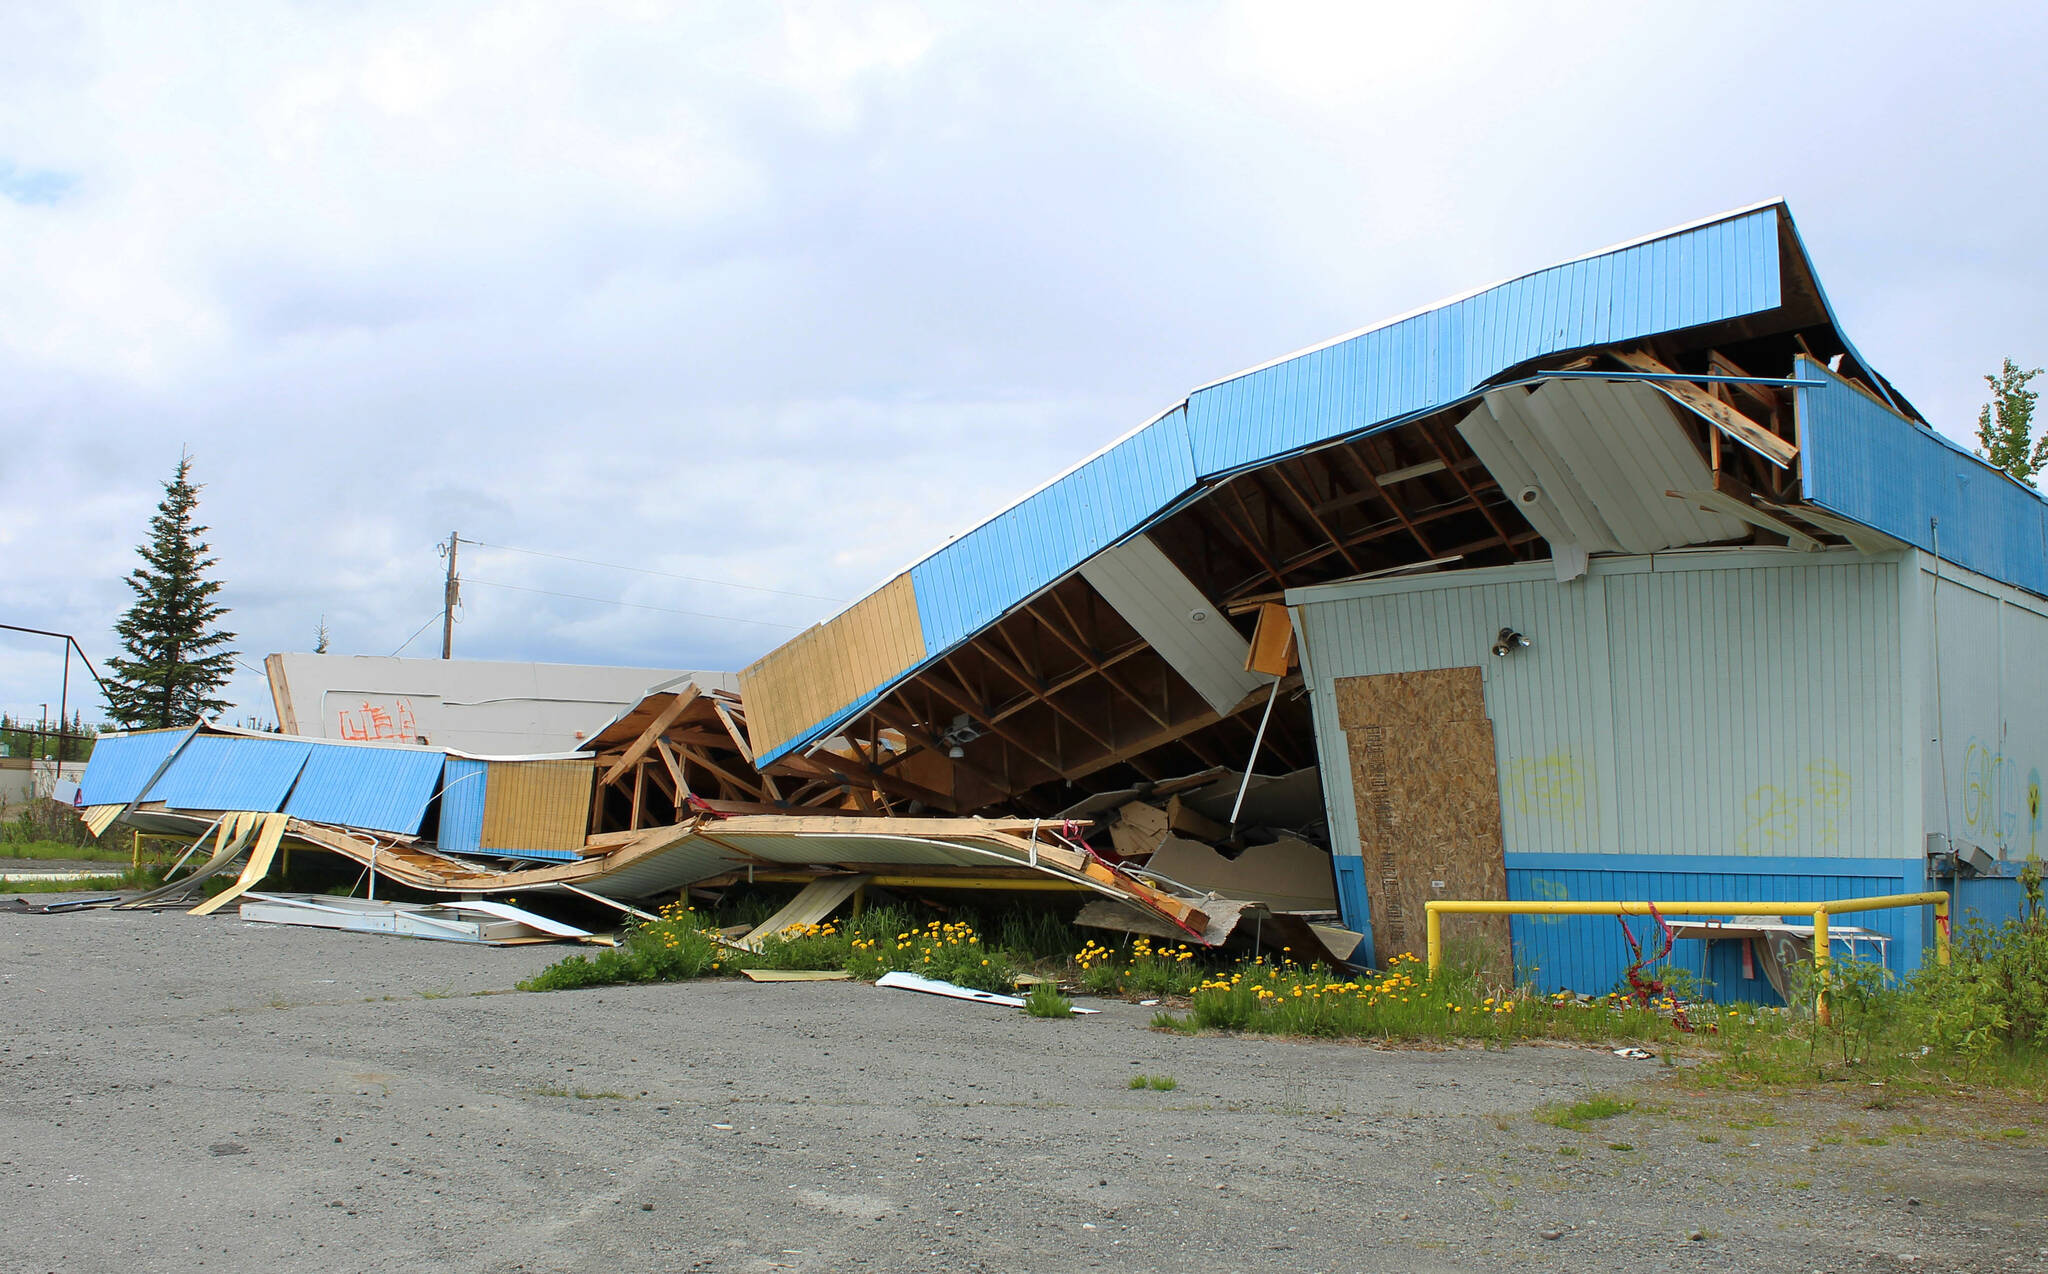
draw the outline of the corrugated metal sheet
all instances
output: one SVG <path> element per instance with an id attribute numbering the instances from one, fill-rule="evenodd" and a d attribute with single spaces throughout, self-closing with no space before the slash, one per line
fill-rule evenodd
<path id="1" fill-rule="evenodd" d="M 583 846 L 589 822 L 594 778 L 594 761 L 552 760 L 544 761 L 490 761 L 480 838 L 482 848 L 578 850 Z"/>
<path id="2" fill-rule="evenodd" d="M 314 745 L 303 741 L 214 735 L 202 735 L 193 739 L 149 793 L 150 800 L 163 800 L 172 809 L 274 812 L 282 808 Z"/>
<path id="3" fill-rule="evenodd" d="M 314 745 L 284 812 L 311 822 L 320 822 L 410 835 L 418 832 L 427 807 L 439 785 L 445 756 L 439 751 L 340 745 Z"/>
<path id="4" fill-rule="evenodd" d="M 1459 431 L 1529 520 L 1554 544 L 1575 544 L 1591 552 L 1647 553 L 1669 548 L 1736 540 L 1748 535 L 1747 525 L 1731 517 L 1701 511 L 1693 502 L 1672 498 L 1666 492 L 1711 490 L 1712 474 L 1678 424 L 1663 394 L 1641 384 L 1557 380 L 1528 393 L 1516 388 L 1491 394 L 1459 424 Z"/>
<path id="5" fill-rule="evenodd" d="M 142 789 L 163 762 L 186 736 L 189 729 L 179 728 L 100 737 L 95 741 L 85 774 L 81 777 L 81 802 L 86 805 L 124 805 L 142 795 Z"/>
<path id="6" fill-rule="evenodd" d="M 748 703 L 747 728 L 756 750 L 781 745 L 806 725 L 852 701 L 863 698 L 924 657 L 927 650 L 910 576 L 902 575 L 832 619 L 814 627 L 752 664 L 740 676 L 740 692 Z"/>
<path id="7" fill-rule="evenodd" d="M 1799 360 L 1798 380 L 1825 380 L 1824 386 L 1795 389 L 1802 448 L 1801 481 L 1806 499 L 1923 550 L 1934 551 L 1937 519 L 1940 555 L 1993 579 L 2048 597 L 2048 502 L 1948 439 L 1893 412 L 1810 359 Z"/>
<path id="8" fill-rule="evenodd" d="M 1508 854 L 1509 897 L 1519 900 L 1616 899 L 1755 901 L 1754 914 L 1768 914 L 1771 901 L 1804 901 L 1916 891 L 1923 885 L 1918 861 L 1813 859 L 1757 861 L 1737 857 L 1693 858 L 1670 855 Z M 1622 982 L 1629 959 L 1619 920 L 1611 917 L 1515 917 L 1510 923 L 1517 965 L 1540 988 L 1602 993 Z M 1776 1000 L 1760 971 L 1753 980 L 1740 977 L 1740 951 L 1732 944 L 1716 944 L 1714 963 L 1706 963 L 1704 943 L 1689 940 L 1675 944 L 1670 963 L 1714 980 L 1717 999 Z M 1836 923 L 1865 927 L 1891 936 L 1889 967 L 1901 975 L 1917 967 L 1923 939 L 1923 912 L 1901 909 L 1841 916 Z M 1655 921 L 1631 919 L 1633 931 L 1654 950 Z M 1447 922 L 1447 935 L 1455 934 L 1454 922 Z"/>
<path id="9" fill-rule="evenodd" d="M 759 750 L 764 764 L 839 727 L 905 674 L 942 655 L 1095 554 L 1164 514 L 1205 480 L 1451 404 L 1509 368 L 1548 353 L 1646 336 L 1773 309 L 1781 302 L 1778 223 L 1785 210 L 1774 204 L 1537 272 L 1198 390 L 1184 404 L 932 554 L 911 569 L 927 656 L 776 746 Z"/>
<path id="10" fill-rule="evenodd" d="M 1250 647 L 1221 610 L 1174 565 L 1150 538 L 1142 535 L 1099 555 L 1081 567 L 1080 573 L 1130 625 L 1218 714 L 1227 713 L 1267 679 L 1245 670 Z"/>
<path id="11" fill-rule="evenodd" d="M 488 764 L 482 761 L 449 756 L 444 766 L 437 843 L 440 848 L 454 852 L 474 852 L 480 850 L 488 777 Z"/>

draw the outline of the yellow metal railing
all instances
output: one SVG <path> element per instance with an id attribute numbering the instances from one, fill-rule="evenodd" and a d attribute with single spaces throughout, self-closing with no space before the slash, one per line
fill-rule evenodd
<path id="1" fill-rule="evenodd" d="M 1826 974 L 1830 965 L 1829 916 L 1866 911 L 1931 905 L 1934 909 L 1937 963 L 1947 965 L 1950 958 L 1950 895 L 1942 891 L 1924 892 L 1817 901 L 1782 902 L 1557 900 L 1553 901 L 1435 900 L 1426 902 L 1427 968 L 1434 976 L 1442 962 L 1442 919 L 1443 914 L 1647 916 L 1654 913 L 1662 916 L 1807 915 L 1813 920 L 1813 959 L 1817 984 L 1816 1014 L 1826 1020 Z"/>

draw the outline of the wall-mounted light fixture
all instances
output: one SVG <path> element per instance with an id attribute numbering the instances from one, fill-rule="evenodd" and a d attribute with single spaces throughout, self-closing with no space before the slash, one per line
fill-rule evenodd
<path id="1" fill-rule="evenodd" d="M 1532 644 L 1529 638 L 1511 627 L 1503 627 L 1499 632 L 1491 650 L 1496 657 L 1505 657 L 1520 649 L 1527 648 Z"/>

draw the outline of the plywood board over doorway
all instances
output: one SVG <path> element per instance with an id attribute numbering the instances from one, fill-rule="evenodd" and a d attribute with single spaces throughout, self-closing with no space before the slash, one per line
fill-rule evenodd
<path id="1" fill-rule="evenodd" d="M 1481 669 L 1469 667 L 1338 679 L 1334 690 L 1347 741 L 1373 928 L 1375 961 L 1383 965 L 1396 954 L 1423 955 L 1426 947 L 1425 903 L 1432 899 L 1506 899 L 1504 851 L 1492 725 L 1485 715 Z M 1478 940 L 1487 947 L 1489 972 L 1505 977 L 1513 971 L 1507 917 L 1458 917 L 1446 922 L 1446 940 Z"/>

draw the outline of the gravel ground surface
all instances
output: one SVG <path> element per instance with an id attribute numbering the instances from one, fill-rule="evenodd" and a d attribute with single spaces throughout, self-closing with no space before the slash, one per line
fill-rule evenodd
<path id="1" fill-rule="evenodd" d="M 39 1271 L 257 1270 L 1228 1271 L 2048 1269 L 2048 1124 L 2036 1107 L 1898 1100 L 1870 1087 L 1776 1097 L 1694 1091 L 1681 1073 L 1583 1048 L 1423 1051 L 1153 1033 L 1148 1008 L 1109 1002 L 1101 1015 L 1060 1021 L 856 984 L 718 982 L 546 994 L 496 993 L 564 953 L 558 946 L 489 949 L 147 913 L 0 914 L 0 1269 Z M 1531 1117 L 1540 1105 L 1617 1092 L 1638 1110 L 1570 1132 Z M 1131 1091 L 1134 1073 L 1173 1075 L 1174 1091 Z"/>

